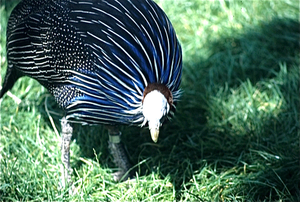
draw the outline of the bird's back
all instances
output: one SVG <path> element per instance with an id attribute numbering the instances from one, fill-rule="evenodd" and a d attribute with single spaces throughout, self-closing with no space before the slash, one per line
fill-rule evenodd
<path id="1" fill-rule="evenodd" d="M 49 90 L 54 96 L 59 105 L 67 111 L 67 119 L 84 123 L 111 123 L 140 124 L 144 122 L 142 111 L 143 92 L 150 83 L 156 83 L 164 85 L 170 89 L 176 102 L 181 74 L 181 49 L 172 26 L 164 13 L 154 2 L 145 0 L 122 1 L 86 0 L 82 1 L 74 0 L 23 0 L 13 11 L 9 20 L 7 36 L 7 46 L 8 70 L 0 97 L 13 86 L 14 81 L 24 75 L 29 76 L 37 80 Z"/>

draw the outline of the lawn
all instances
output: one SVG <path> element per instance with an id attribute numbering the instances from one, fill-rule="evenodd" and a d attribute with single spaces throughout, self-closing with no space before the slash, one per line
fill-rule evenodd
<path id="1" fill-rule="evenodd" d="M 25 77 L 19 80 L 11 91 L 0 100 L 0 201 L 90 201 L 300 201 L 300 157 L 299 89 L 300 43 L 299 0 L 250 1 L 156 0 L 168 15 L 176 31 L 183 50 L 183 74 L 181 88 L 183 93 L 174 118 L 163 126 L 158 143 L 152 142 L 147 128 L 143 129 L 122 126 L 123 139 L 131 161 L 135 166 L 136 178 L 123 182 L 114 182 L 112 175 L 116 170 L 108 150 L 108 133 L 102 126 L 86 126 L 76 125 L 71 150 L 72 179 L 78 192 L 68 195 L 68 188 L 62 189 L 60 185 L 60 126 L 59 121 L 63 113 L 58 107 L 49 93 L 35 81 Z M 3 0 L 0 9 L 0 38 L 1 86 L 6 72 L 5 32 L 9 14 L 16 2 Z"/>

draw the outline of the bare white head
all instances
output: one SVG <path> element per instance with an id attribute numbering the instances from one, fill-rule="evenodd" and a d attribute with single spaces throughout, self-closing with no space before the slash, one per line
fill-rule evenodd
<path id="1" fill-rule="evenodd" d="M 167 99 L 164 94 L 157 90 L 153 90 L 145 95 L 143 103 L 143 114 L 145 118 L 148 122 L 149 128 L 153 142 L 157 142 L 159 134 L 159 128 L 162 124 L 162 122 L 165 116 L 169 113 L 170 107 L 170 106 Z"/>

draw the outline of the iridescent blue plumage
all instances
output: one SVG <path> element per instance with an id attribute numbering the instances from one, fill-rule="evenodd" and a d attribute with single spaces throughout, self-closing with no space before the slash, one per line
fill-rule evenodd
<path id="1" fill-rule="evenodd" d="M 66 116 L 69 121 L 84 123 L 115 123 L 141 125 L 145 124 L 142 108 L 145 88 L 152 83 L 164 84 L 172 92 L 174 104 L 178 98 L 181 75 L 181 49 L 174 30 L 166 15 L 155 3 L 150 0 L 117 1 L 93 0 L 76 1 L 68 0 L 59 1 L 53 0 L 23 0 L 12 14 L 8 28 L 8 72 L 13 71 L 19 76 L 26 75 L 36 79 L 47 88 L 53 94 L 57 101 L 66 111 Z M 14 82 L 6 79 L 6 83 Z M 4 94 L 5 89 L 0 93 Z"/>
<path id="2" fill-rule="evenodd" d="M 82 91 L 86 90 L 90 93 L 72 100 L 71 106 L 67 108 L 69 112 L 69 119 L 73 117 L 95 117 L 99 118 L 95 120 L 88 119 L 87 122 L 114 122 L 128 124 L 139 124 L 143 123 L 142 106 L 143 91 L 149 83 L 158 83 L 165 84 L 176 95 L 179 87 L 181 70 L 181 50 L 174 31 L 165 15 L 158 6 L 150 1 L 139 3 L 135 5 L 128 2 L 120 4 L 114 1 L 112 5 L 105 3 L 94 4 L 91 9 L 90 5 L 82 3 L 80 11 L 71 11 L 70 18 L 72 19 L 71 26 L 76 28 L 79 27 L 81 37 L 85 45 L 93 52 L 95 72 L 81 72 L 78 76 L 88 76 L 96 81 L 101 81 L 98 86 L 95 86 L 93 81 L 87 82 L 83 77 L 81 81 L 71 78 L 72 81 L 77 82 L 74 85 L 78 86 L 78 82 L 84 85 Z M 102 113 L 100 114 L 99 110 L 104 110 L 102 106 L 97 107 L 94 103 L 100 103 L 107 107 L 109 112 Z M 88 85 L 92 89 L 87 90 Z M 113 17 L 110 13 L 114 13 Z"/>
<path id="3" fill-rule="evenodd" d="M 70 167 L 69 151 L 72 132 L 72 128 L 69 122 L 76 122 L 84 124 L 122 124 L 143 126 L 148 123 L 152 139 L 156 143 L 159 133 L 159 128 L 167 116 L 171 115 L 180 94 L 179 89 L 181 77 L 181 48 L 172 25 L 163 11 L 151 0 L 22 0 L 13 11 L 9 19 L 7 35 L 7 51 L 8 67 L 3 86 L 0 92 L 0 98 L 12 87 L 17 79 L 23 76 L 28 76 L 35 79 L 47 88 L 61 107 L 65 109 L 66 115 L 62 120 L 62 161 L 65 168 L 63 176 L 70 184 L 71 180 L 68 174 Z M 116 164 L 126 173 L 130 166 L 121 147 L 120 138 L 113 138 L 118 140 L 109 142 Z M 110 138 L 120 133 L 109 128 Z"/>

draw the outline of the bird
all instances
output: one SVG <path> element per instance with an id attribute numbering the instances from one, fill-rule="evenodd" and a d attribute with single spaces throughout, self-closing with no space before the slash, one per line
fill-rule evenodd
<path id="1" fill-rule="evenodd" d="M 7 69 L 0 95 L 0 99 L 10 90 L 18 79 L 25 76 L 35 79 L 53 95 L 57 104 L 63 109 L 64 114 L 61 120 L 61 135 L 62 185 L 71 184 L 70 169 L 70 145 L 74 124 L 90 125 L 103 124 L 107 126 L 109 135 L 109 146 L 115 162 L 121 171 L 116 177 L 118 181 L 130 168 L 130 164 L 124 150 L 118 125 L 124 125 L 142 127 L 148 127 L 153 141 L 157 143 L 160 128 L 166 119 L 172 118 L 181 94 L 180 86 L 182 71 L 182 49 L 174 28 L 164 11 L 153 0 L 22 0 L 13 10 L 9 18 L 7 29 Z"/>

